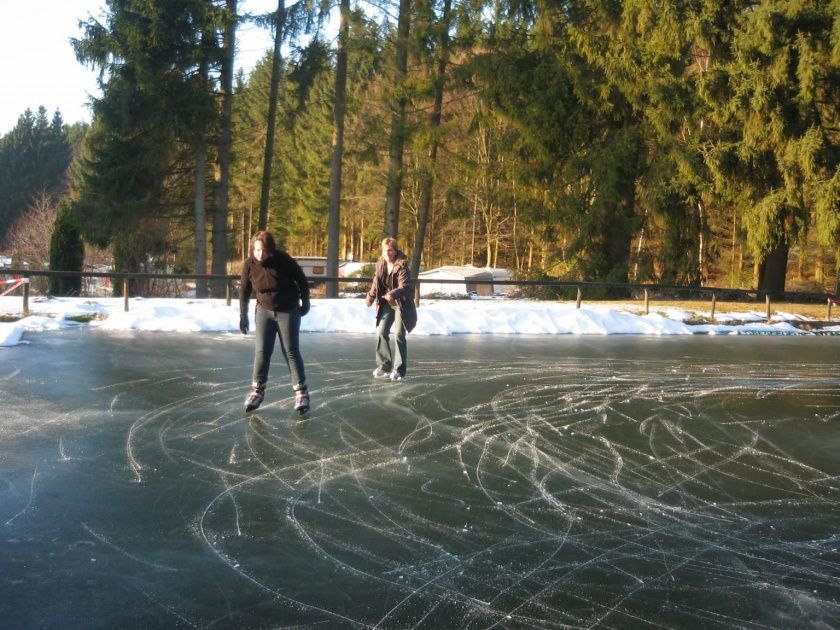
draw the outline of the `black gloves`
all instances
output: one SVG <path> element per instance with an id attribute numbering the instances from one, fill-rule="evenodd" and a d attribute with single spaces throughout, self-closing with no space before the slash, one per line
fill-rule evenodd
<path id="1" fill-rule="evenodd" d="M 300 312 L 301 316 L 307 315 L 310 310 L 310 302 L 309 298 L 303 298 L 301 301 L 301 305 Z"/>
<path id="2" fill-rule="evenodd" d="M 240 316 L 240 320 L 239 327 L 240 330 L 243 335 L 247 335 L 249 330 L 249 325 L 248 316 L 246 312 L 242 312 Z"/>

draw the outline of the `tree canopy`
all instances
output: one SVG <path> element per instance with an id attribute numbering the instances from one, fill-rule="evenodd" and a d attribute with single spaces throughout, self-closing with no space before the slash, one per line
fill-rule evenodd
<path id="1" fill-rule="evenodd" d="M 238 76 L 229 112 L 221 99 L 227 28 L 247 20 L 230 0 L 109 0 L 106 22 L 90 21 L 75 48 L 80 61 L 101 68 L 103 92 L 74 172 L 70 210 L 86 241 L 114 247 L 115 256 L 130 268 L 150 259 L 165 259 L 186 270 L 199 267 L 192 254 L 205 252 L 199 199 L 225 209 L 224 256 L 234 266 L 261 219 L 292 254 L 372 260 L 383 232 L 399 233 L 402 247 L 424 265 L 465 264 L 507 266 L 522 275 L 599 281 L 726 285 L 780 291 L 792 280 L 805 289 L 837 283 L 840 248 L 840 0 L 766 0 L 743 2 L 716 0 L 606 0 L 458 2 L 447 0 L 395 1 L 376 10 L 361 4 L 346 12 L 345 67 L 337 59 L 338 39 L 322 28 L 330 3 L 281 3 L 282 12 L 252 18 L 263 27 L 282 28 L 283 60 L 274 67 L 272 49 L 247 76 Z M 347 73 L 339 105 L 342 112 L 340 170 L 332 163 L 338 74 Z M 29 116 L 15 133 L 15 151 L 25 151 L 25 135 L 50 125 Z M 220 132 L 231 125 L 231 163 L 225 168 Z M 326 235 L 329 213 L 340 220 L 337 239 Z M 277 126 L 267 133 L 268 111 L 276 111 Z"/>

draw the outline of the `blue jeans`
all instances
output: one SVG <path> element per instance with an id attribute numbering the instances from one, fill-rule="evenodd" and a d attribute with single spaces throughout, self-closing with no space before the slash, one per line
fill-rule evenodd
<path id="1" fill-rule="evenodd" d="M 256 346 L 252 382 L 254 386 L 264 389 L 267 381 L 270 364 L 276 340 L 279 336 L 282 351 L 290 372 L 292 384 L 295 390 L 302 388 L 306 383 L 304 364 L 299 349 L 299 334 L 301 318 L 299 307 L 290 312 L 268 311 L 257 304 L 255 315 L 255 324 Z"/>
<path id="2" fill-rule="evenodd" d="M 377 329 L 376 361 L 377 365 L 387 372 L 394 371 L 398 372 L 401 376 L 405 376 L 407 367 L 407 353 L 406 330 L 402 320 L 401 312 L 383 302 L 380 320 Z M 390 341 L 390 333 L 393 326 L 395 331 L 395 352 L 392 356 Z"/>

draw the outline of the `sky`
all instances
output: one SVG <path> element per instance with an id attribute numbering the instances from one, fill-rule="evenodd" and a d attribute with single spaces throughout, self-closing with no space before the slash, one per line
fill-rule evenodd
<path id="1" fill-rule="evenodd" d="M 50 121 L 56 109 L 60 110 L 64 123 L 90 122 L 89 97 L 101 95 L 96 83 L 97 71 L 78 63 L 69 40 L 83 36 L 78 23 L 91 17 L 103 19 L 104 0 L 0 0 L 3 18 L 0 22 L 0 83 L 3 87 L 3 94 L 0 100 L 0 137 L 12 130 L 27 107 L 35 114 L 41 104 L 45 107 Z M 270 31 L 245 24 L 237 33 L 237 67 L 249 71 L 272 45 Z M 239 12 L 266 13 L 276 9 L 278 0 L 239 0 Z"/>
<path id="2" fill-rule="evenodd" d="M 643 314 L 638 307 L 583 306 L 578 310 L 574 303 L 546 302 L 487 298 L 468 300 L 423 300 L 418 310 L 418 324 L 410 336 L 467 334 L 592 335 L 626 334 L 649 335 L 680 335 L 703 334 L 797 335 L 805 334 L 790 322 L 807 319 L 795 314 L 777 313 L 768 324 L 763 312 L 739 313 L 716 312 L 717 324 L 688 325 L 683 322 L 704 312 L 671 309 Z M 111 331 L 156 331 L 166 333 L 220 332 L 239 335 L 239 304 L 235 300 L 229 306 L 224 299 L 154 299 L 132 298 L 126 313 L 123 298 L 38 298 L 29 302 L 31 316 L 12 322 L 0 322 L 0 361 L 3 347 L 28 343 L 34 335 L 71 327 L 82 326 Z M 302 319 L 302 332 L 329 332 L 375 334 L 375 309 L 366 307 L 363 299 L 313 299 L 310 313 Z M 0 319 L 5 314 L 20 315 L 23 299 L 19 296 L 0 297 Z M 840 325 L 822 329 L 832 334 L 840 334 Z M 88 324 L 69 318 L 93 316 Z"/>

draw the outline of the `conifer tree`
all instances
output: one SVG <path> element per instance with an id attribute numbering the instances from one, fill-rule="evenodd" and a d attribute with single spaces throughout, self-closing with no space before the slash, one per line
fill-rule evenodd
<path id="1" fill-rule="evenodd" d="M 59 271 L 81 271 L 84 260 L 84 245 L 79 231 L 66 207 L 61 207 L 57 215 L 50 241 L 50 268 Z M 49 276 L 50 294 L 57 296 L 79 295 L 81 290 L 81 276 L 67 275 Z"/>
<path id="2" fill-rule="evenodd" d="M 59 197 L 66 188 L 66 173 L 72 157 L 72 146 L 59 111 L 55 111 L 51 122 L 47 118 L 46 110 L 42 105 L 34 116 L 28 109 L 20 116 L 16 125 L 8 134 L 0 138 L 0 243 L 4 240 L 6 233 L 17 217 L 23 214 L 35 197 L 42 194 Z"/>
<path id="3" fill-rule="evenodd" d="M 840 37 L 837 2 L 767 0 L 757 5 L 741 5 L 728 34 L 713 51 L 719 61 L 703 82 L 703 94 L 711 106 L 718 139 L 709 147 L 708 160 L 723 195 L 740 208 L 750 248 L 757 262 L 756 288 L 774 293 L 784 291 L 788 254 L 791 244 L 812 225 L 816 230 L 821 244 L 836 246 L 840 237 L 840 144 L 837 133 L 840 122 Z"/>
<path id="4" fill-rule="evenodd" d="M 208 130 L 213 110 L 213 97 L 198 68 L 208 60 L 214 61 L 216 46 L 206 38 L 208 29 L 216 29 L 220 19 L 210 0 L 160 0 L 152 4 L 135 0 L 108 0 L 109 13 L 104 24 L 92 19 L 85 24 L 85 37 L 73 41 L 79 61 L 101 69 L 103 96 L 93 102 L 94 119 L 74 186 L 74 197 L 71 209 L 83 234 L 97 245 L 115 244 L 116 262 L 129 271 L 175 246 L 170 221 L 174 219 L 183 224 L 193 218 L 189 208 L 195 205 L 195 186 L 186 185 L 182 172 L 196 173 L 201 169 L 194 163 L 201 151 L 200 137 Z M 135 237 L 143 233 L 156 236 L 145 239 Z"/>

